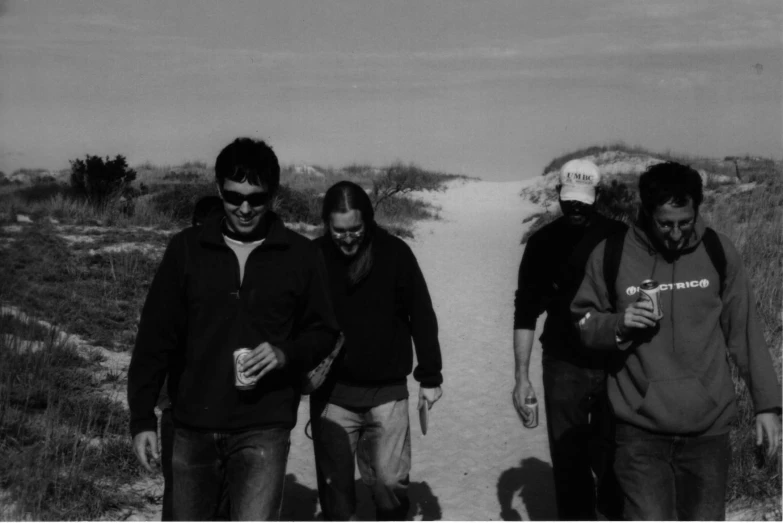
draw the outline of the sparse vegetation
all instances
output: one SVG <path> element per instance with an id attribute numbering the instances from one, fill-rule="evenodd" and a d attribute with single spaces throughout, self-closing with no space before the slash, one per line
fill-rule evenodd
<path id="1" fill-rule="evenodd" d="M 92 364 L 81 356 L 74 348 L 47 331 L 42 346 L 34 351 L 21 342 L 31 336 L 40 338 L 41 328 L 33 319 L 21 320 L 4 313 L 0 318 L 0 404 L 0 487 L 5 497 L 1 513 L 4 520 L 99 520 L 113 509 L 141 504 L 125 487 L 139 476 L 127 436 L 127 413 L 123 406 L 99 393 L 92 374 Z"/>

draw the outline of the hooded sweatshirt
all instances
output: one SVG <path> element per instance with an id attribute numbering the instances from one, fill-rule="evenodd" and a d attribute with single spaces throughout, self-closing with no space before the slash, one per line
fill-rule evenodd
<path id="1" fill-rule="evenodd" d="M 737 250 L 724 235 L 718 234 L 727 259 L 725 289 L 721 298 L 719 275 L 701 241 L 706 226 L 699 218 L 688 246 L 676 253 L 665 252 L 638 223 L 626 235 L 616 283 L 617 304 L 610 304 L 603 275 L 604 241 L 591 253 L 582 283 L 571 305 L 572 319 L 579 324 L 580 337 L 587 348 L 621 351 L 611 371 L 608 384 L 609 397 L 616 416 L 619 420 L 653 432 L 672 434 L 719 434 L 727 432 L 737 410 L 728 357 L 733 357 L 747 384 L 757 412 L 781 407 L 781 392 L 756 310 L 754 296 Z M 646 278 L 658 281 L 663 317 L 656 327 L 632 332 L 627 340 L 619 340 L 615 334 L 627 306 L 638 299 L 638 287 Z"/>

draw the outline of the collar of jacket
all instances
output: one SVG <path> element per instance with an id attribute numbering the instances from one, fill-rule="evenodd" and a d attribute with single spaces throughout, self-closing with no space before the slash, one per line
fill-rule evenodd
<path id="1" fill-rule="evenodd" d="M 649 229 L 652 225 L 648 222 L 640 215 L 633 227 L 634 236 L 639 243 L 646 248 L 649 254 L 659 253 L 668 261 L 676 259 L 683 255 L 694 251 L 701 242 L 707 226 L 701 215 L 697 215 L 694 227 L 694 232 L 688 244 L 682 249 L 678 251 L 669 251 L 655 236 Z"/>
<path id="2" fill-rule="evenodd" d="M 215 213 L 207 218 L 204 222 L 199 237 L 199 241 L 204 244 L 216 246 L 225 246 L 225 242 L 222 231 L 222 223 L 225 218 L 224 213 Z M 264 241 L 264 247 L 287 247 L 291 244 L 284 224 L 277 214 L 268 210 L 264 218 L 270 221 L 268 233 Z"/>

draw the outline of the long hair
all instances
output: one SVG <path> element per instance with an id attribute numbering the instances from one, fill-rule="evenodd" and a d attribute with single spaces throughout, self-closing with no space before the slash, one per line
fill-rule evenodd
<path id="1" fill-rule="evenodd" d="M 370 273 L 374 262 L 374 258 L 372 246 L 377 227 L 374 218 L 374 210 L 369 197 L 363 188 L 356 184 L 348 181 L 341 181 L 329 188 L 324 197 L 321 216 L 324 226 L 324 232 L 331 239 L 331 231 L 330 222 L 332 213 L 344 213 L 353 210 L 359 211 L 363 222 L 365 232 L 363 236 L 357 254 L 348 262 L 347 282 L 350 289 L 363 281 Z"/>

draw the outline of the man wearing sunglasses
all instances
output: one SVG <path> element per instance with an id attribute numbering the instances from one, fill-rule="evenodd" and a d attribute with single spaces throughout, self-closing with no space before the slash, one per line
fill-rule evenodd
<path id="1" fill-rule="evenodd" d="M 544 312 L 548 313 L 541 338 L 543 375 L 544 401 L 558 515 L 560 520 L 595 520 L 597 510 L 609 519 L 618 519 L 617 497 L 611 475 L 607 475 L 609 454 L 607 402 L 605 392 L 607 362 L 603 353 L 589 354 L 582 348 L 578 332 L 571 321 L 569 306 L 580 282 L 587 256 L 602 239 L 623 229 L 623 224 L 599 215 L 595 210 L 600 174 L 597 166 L 588 160 L 576 159 L 562 166 L 557 190 L 563 216 L 545 226 L 531 236 L 527 243 L 519 270 L 514 319 L 515 385 L 512 395 L 513 403 L 525 426 L 531 428 L 537 427 L 535 410 L 528 405 L 537 398 L 529 376 L 529 365 L 537 319 Z M 594 472 L 599 478 L 598 499 Z"/>
<path id="2" fill-rule="evenodd" d="M 134 449 L 142 465 L 149 469 L 148 453 L 158 459 L 154 407 L 165 376 L 169 376 L 168 389 L 173 405 L 174 430 L 172 515 L 175 520 L 216 520 L 223 493 L 227 490 L 230 520 L 279 520 L 291 428 L 295 425 L 300 395 L 300 377 L 330 353 L 339 334 L 328 294 L 322 257 L 309 240 L 287 229 L 270 207 L 279 182 L 280 167 L 273 151 L 264 142 L 242 137 L 225 147 L 217 157 L 215 168 L 217 188 L 222 201 L 222 212 L 210 213 L 200 226 L 188 228 L 172 237 L 147 295 L 129 371 L 128 392 Z M 236 349 L 250 349 L 236 361 Z"/>
<path id="3" fill-rule="evenodd" d="M 617 364 L 609 377 L 608 394 L 616 421 L 614 470 L 624 497 L 624 520 L 725 520 L 725 499 L 731 450 L 729 431 L 738 411 L 728 358 L 732 356 L 747 384 L 756 412 L 755 440 L 759 448 L 766 439 L 768 457 L 774 457 L 779 449 L 781 392 L 756 308 L 756 302 L 739 253 L 728 238 L 707 228 L 698 211 L 703 198 L 701 176 L 689 166 L 668 162 L 652 166 L 638 179 L 641 209 L 637 223 L 625 234 L 614 281 L 606 281 L 604 258 L 611 259 L 607 243 L 598 246 L 589 257 L 584 278 L 572 304 L 573 320 L 579 323 L 581 338 L 587 347 L 617 355 Z M 640 300 L 639 287 L 644 280 L 656 280 L 660 307 L 655 312 L 651 301 Z"/>

